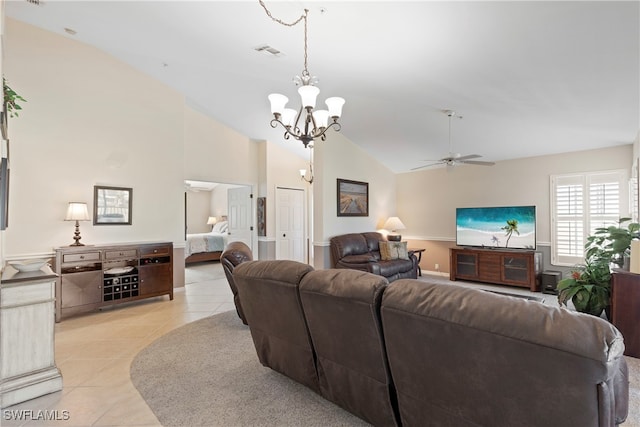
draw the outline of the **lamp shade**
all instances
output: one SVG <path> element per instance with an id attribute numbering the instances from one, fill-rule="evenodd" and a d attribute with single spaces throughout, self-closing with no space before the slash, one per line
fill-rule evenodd
<path id="1" fill-rule="evenodd" d="M 297 112 L 293 109 L 286 108 L 283 110 L 282 117 L 282 121 L 285 126 L 293 126 L 295 123 L 296 116 Z"/>
<path id="2" fill-rule="evenodd" d="M 210 216 L 207 221 L 207 225 L 211 225 L 216 224 L 217 220 L 216 217 Z"/>
<path id="3" fill-rule="evenodd" d="M 69 202 L 69 203 L 65 219 L 65 221 L 83 221 L 90 220 L 88 212 L 87 204 L 83 202 Z"/>
<path id="4" fill-rule="evenodd" d="M 303 107 L 308 108 L 315 108 L 316 100 L 318 94 L 320 90 L 316 86 L 305 85 L 298 88 L 298 92 L 301 97 Z"/>
<path id="5" fill-rule="evenodd" d="M 282 114 L 283 111 L 288 100 L 286 96 L 279 94 L 275 93 L 269 95 L 268 98 L 270 102 L 271 108 L 271 112 L 274 114 Z"/>
<path id="6" fill-rule="evenodd" d="M 342 109 L 345 102 L 344 98 L 338 97 L 331 97 L 326 99 L 325 103 L 327 104 L 329 112 L 330 117 L 334 118 L 342 116 Z"/>
<path id="7" fill-rule="evenodd" d="M 328 124 L 329 114 L 330 113 L 326 110 L 317 110 L 312 113 L 312 114 L 315 121 L 317 127 L 320 128 L 326 128 Z"/>
<path id="8" fill-rule="evenodd" d="M 383 228 L 387 230 L 394 231 L 399 230 L 406 229 L 405 225 L 402 222 L 398 217 L 389 217 L 385 223 L 384 222 Z"/>

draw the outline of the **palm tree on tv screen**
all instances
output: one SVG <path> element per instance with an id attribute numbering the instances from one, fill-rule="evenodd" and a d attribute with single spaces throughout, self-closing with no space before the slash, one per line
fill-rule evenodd
<path id="1" fill-rule="evenodd" d="M 505 248 L 507 248 L 511 237 L 514 232 L 518 235 L 520 235 L 518 228 L 518 221 L 515 219 L 510 219 L 512 220 L 507 220 L 507 226 L 500 228 L 505 231 L 505 235 L 507 238 L 505 246 Z"/>

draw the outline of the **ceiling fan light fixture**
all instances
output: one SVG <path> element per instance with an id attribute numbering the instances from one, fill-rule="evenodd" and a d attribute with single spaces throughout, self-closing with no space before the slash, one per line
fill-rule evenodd
<path id="1" fill-rule="evenodd" d="M 481 156 L 477 154 L 463 155 L 453 152 L 451 134 L 452 136 L 451 125 L 453 116 L 462 120 L 462 116 L 456 115 L 455 111 L 451 110 L 442 110 L 449 118 L 449 153 L 448 157 L 445 157 L 438 160 L 425 160 L 433 163 L 412 168 L 411 170 L 416 170 L 437 165 L 446 165 L 448 169 L 452 168 L 458 164 L 469 164 L 487 166 L 491 166 L 495 164 L 494 162 L 478 161 L 470 159 L 480 158 Z"/>

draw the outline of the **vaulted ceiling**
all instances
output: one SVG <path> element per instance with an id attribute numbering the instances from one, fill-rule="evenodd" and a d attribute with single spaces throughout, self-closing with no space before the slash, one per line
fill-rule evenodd
<path id="1" fill-rule="evenodd" d="M 319 78 L 319 102 L 332 95 L 345 97 L 341 133 L 395 172 L 403 172 L 448 155 L 450 135 L 454 153 L 483 155 L 482 160 L 492 161 L 631 144 L 640 129 L 640 1 L 444 1 L 284 1 L 264 1 L 274 17 L 289 22 L 296 20 L 308 8 L 309 72 Z M 271 20 L 257 1 L 42 1 L 39 6 L 25 0 L 5 1 L 5 15 L 99 48 L 183 93 L 189 104 L 250 138 L 271 140 L 304 155 L 300 142 L 284 141 L 281 131 L 270 128 L 269 92 L 287 94 L 295 108 L 300 104 L 292 78 L 303 70 L 303 26 L 286 27 Z M 464 119 L 453 121 L 451 136 L 445 110 L 453 110 Z M 276 57 L 254 49 L 265 44 L 281 52 Z"/>

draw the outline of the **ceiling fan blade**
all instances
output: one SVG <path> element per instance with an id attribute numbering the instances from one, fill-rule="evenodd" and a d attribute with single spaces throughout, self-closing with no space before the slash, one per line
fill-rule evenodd
<path id="1" fill-rule="evenodd" d="M 453 160 L 459 161 L 463 161 L 482 157 L 481 155 L 473 154 L 469 155 L 467 155 L 458 157 Z"/>
<path id="2" fill-rule="evenodd" d="M 447 162 L 437 161 L 437 162 L 412 168 L 409 170 L 416 170 L 433 166 L 445 163 Z"/>
<path id="3" fill-rule="evenodd" d="M 492 166 L 496 164 L 494 162 L 482 161 L 464 160 L 462 161 L 458 160 L 458 162 L 466 164 L 480 165 L 487 166 Z"/>

